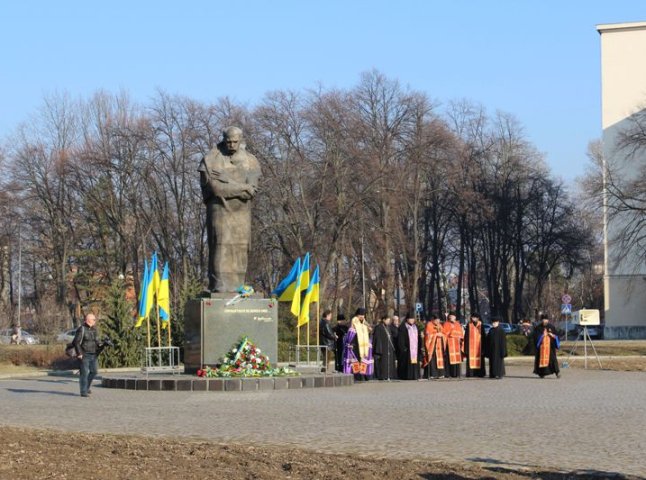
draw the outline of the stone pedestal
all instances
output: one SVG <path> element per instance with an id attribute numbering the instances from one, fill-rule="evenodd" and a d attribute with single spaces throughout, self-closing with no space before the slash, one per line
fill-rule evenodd
<path id="1" fill-rule="evenodd" d="M 185 373 L 194 373 L 205 365 L 214 366 L 220 363 L 223 357 L 242 337 L 246 336 L 269 357 L 270 361 L 274 366 L 277 362 L 277 329 L 278 305 L 275 300 L 260 298 L 252 298 L 244 299 L 232 305 L 225 305 L 235 294 L 228 294 L 219 296 L 214 294 L 210 297 L 190 300 L 185 306 L 185 328 L 184 359 Z"/>

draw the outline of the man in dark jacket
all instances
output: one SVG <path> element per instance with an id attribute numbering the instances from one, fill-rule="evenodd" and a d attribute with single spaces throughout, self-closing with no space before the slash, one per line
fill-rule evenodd
<path id="1" fill-rule="evenodd" d="M 339 372 L 343 372 L 343 367 L 342 360 L 344 345 L 344 338 L 348 331 L 349 327 L 345 318 L 344 314 L 340 313 L 337 318 L 337 324 L 334 329 L 334 333 L 336 336 L 336 340 L 335 345 L 336 349 L 335 360 L 335 370 Z"/>
<path id="2" fill-rule="evenodd" d="M 104 345 L 98 339 L 98 331 L 96 327 L 96 318 L 94 314 L 90 313 L 85 316 L 84 322 L 77 330 L 73 342 L 77 357 L 80 361 L 80 377 L 79 381 L 80 387 L 80 393 L 82 397 L 88 397 L 91 393 L 91 384 L 98 372 L 97 357 Z"/>
<path id="3" fill-rule="evenodd" d="M 329 310 L 325 310 L 320 321 L 319 330 L 319 343 L 324 360 L 324 366 L 327 371 L 327 364 L 331 353 L 333 356 L 336 349 L 336 336 L 331 326 L 331 322 L 332 312 Z"/>

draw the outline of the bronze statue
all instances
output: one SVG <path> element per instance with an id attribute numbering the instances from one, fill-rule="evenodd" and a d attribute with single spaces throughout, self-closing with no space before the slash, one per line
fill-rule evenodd
<path id="1" fill-rule="evenodd" d="M 251 201 L 256 194 L 261 170 L 256 158 L 245 150 L 241 128 L 229 127 L 223 133 L 223 140 L 203 158 L 198 169 L 203 199 L 207 210 L 206 226 L 209 251 L 208 274 L 209 281 L 208 288 L 210 292 L 235 292 L 245 281 L 251 232 Z"/>

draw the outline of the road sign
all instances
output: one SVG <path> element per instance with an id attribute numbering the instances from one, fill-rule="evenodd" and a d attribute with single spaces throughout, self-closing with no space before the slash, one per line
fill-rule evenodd
<path id="1" fill-rule="evenodd" d="M 566 293 L 561 297 L 562 303 L 563 304 L 571 304 L 572 299 L 570 295 Z"/>
<path id="2" fill-rule="evenodd" d="M 565 315 L 573 313 L 572 312 L 572 305 L 568 303 L 569 304 L 562 304 L 561 307 L 561 313 Z"/>
<path id="3" fill-rule="evenodd" d="M 416 303 L 415 306 L 416 313 L 422 313 L 423 311 L 423 307 L 422 303 Z"/>

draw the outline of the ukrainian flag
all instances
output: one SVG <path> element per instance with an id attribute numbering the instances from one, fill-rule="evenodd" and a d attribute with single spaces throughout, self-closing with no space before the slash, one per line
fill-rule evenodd
<path id="1" fill-rule="evenodd" d="M 298 325 L 299 327 L 309 322 L 310 318 L 309 312 L 311 303 L 319 302 L 320 281 L 319 266 L 317 265 L 316 269 L 315 269 L 308 287 L 307 288 L 304 295 L 300 312 L 298 319 Z"/>
<path id="2" fill-rule="evenodd" d="M 139 301 L 138 316 L 138 320 L 135 326 L 136 328 L 140 327 L 147 316 L 147 312 L 145 309 L 147 303 L 148 285 L 150 281 L 149 278 L 149 273 L 147 261 L 144 258 L 144 271 L 141 283 L 140 290 Z"/>
<path id="3" fill-rule="evenodd" d="M 289 273 L 279 284 L 271 294 L 277 297 L 279 301 L 292 301 L 297 283 L 300 277 L 301 265 L 300 258 L 297 259 Z"/>
<path id="4" fill-rule="evenodd" d="M 154 298 L 158 288 L 159 282 L 159 273 L 157 269 L 157 255 L 155 251 L 152 256 L 149 271 L 149 279 L 147 284 L 146 299 L 144 307 L 144 318 L 149 317 L 150 311 L 154 305 Z"/>
<path id="5" fill-rule="evenodd" d="M 310 255 L 308 251 L 305 256 L 303 262 L 299 282 L 301 287 L 300 290 L 303 291 L 307 289 L 309 285 L 310 279 Z"/>
<path id="6" fill-rule="evenodd" d="M 157 293 L 157 304 L 159 308 L 159 317 L 162 322 L 162 328 L 166 328 L 170 320 L 170 303 L 169 280 L 169 269 L 168 262 L 166 262 L 161 277 Z"/>
<path id="7" fill-rule="evenodd" d="M 296 284 L 295 292 L 293 296 L 290 311 L 298 318 L 301 312 L 301 292 L 308 288 L 309 278 L 309 253 L 307 253 L 303 261 L 302 266 L 300 270 Z"/>

